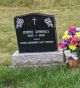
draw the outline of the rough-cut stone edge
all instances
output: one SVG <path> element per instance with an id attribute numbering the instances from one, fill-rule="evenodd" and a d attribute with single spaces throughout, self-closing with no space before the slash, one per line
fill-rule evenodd
<path id="1" fill-rule="evenodd" d="M 62 49 L 57 50 L 59 51 L 51 52 L 44 52 L 30 53 L 19 53 L 19 51 L 15 51 L 13 55 L 12 56 L 12 64 L 13 62 L 12 66 L 15 67 L 27 67 L 25 66 L 30 67 L 40 67 L 45 66 L 43 67 L 47 66 L 46 67 L 57 65 L 64 65 L 63 53 Z M 56 60 L 55 58 L 56 56 Z"/>

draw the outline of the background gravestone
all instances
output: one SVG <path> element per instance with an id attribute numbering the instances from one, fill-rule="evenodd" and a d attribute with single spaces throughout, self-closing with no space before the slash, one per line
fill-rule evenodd
<path id="1" fill-rule="evenodd" d="M 32 13 L 27 15 L 21 16 L 14 17 L 16 18 L 14 20 L 15 26 L 17 37 L 18 44 L 19 50 L 19 52 L 23 53 L 26 52 L 37 52 L 52 51 L 57 51 L 57 40 L 56 29 L 54 16 L 50 15 L 46 15 L 37 13 Z"/>

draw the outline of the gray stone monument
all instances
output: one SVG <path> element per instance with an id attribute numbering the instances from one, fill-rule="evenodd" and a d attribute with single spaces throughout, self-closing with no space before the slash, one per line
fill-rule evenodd
<path id="1" fill-rule="evenodd" d="M 30 13 L 32 14 L 28 14 L 23 16 L 18 16 L 14 18 L 14 21 L 16 32 L 17 37 L 18 45 L 19 50 L 15 51 L 13 55 L 12 56 L 12 62 L 14 67 L 22 67 L 29 66 L 27 67 L 40 66 L 47 66 L 58 65 L 62 65 L 64 64 L 63 55 L 63 51 L 60 49 L 58 49 L 57 40 L 57 35 L 56 31 L 55 20 L 54 16 L 50 15 L 48 15 L 37 13 Z"/>

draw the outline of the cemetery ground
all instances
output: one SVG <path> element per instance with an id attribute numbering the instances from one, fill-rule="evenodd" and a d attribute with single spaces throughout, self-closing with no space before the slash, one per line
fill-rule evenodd
<path id="1" fill-rule="evenodd" d="M 9 66 L 12 64 L 11 57 L 13 53 L 17 48 L 16 32 L 15 32 L 13 20 L 16 15 L 21 15 L 29 13 L 35 11 L 33 12 L 38 12 L 50 14 L 54 14 L 56 19 L 56 25 L 58 38 L 58 42 L 60 42 L 61 39 L 64 32 L 67 28 L 68 26 L 75 25 L 79 27 L 80 27 L 80 20 L 79 22 L 80 14 L 80 9 L 78 5 L 76 8 L 73 6 L 69 8 L 67 7 L 63 7 L 45 8 L 36 8 L 18 7 L 0 7 L 0 88 L 79 88 L 80 86 L 80 70 L 79 68 L 74 70 L 67 69 L 66 65 L 64 68 L 64 66 L 53 68 L 24 68 L 14 69 Z"/>

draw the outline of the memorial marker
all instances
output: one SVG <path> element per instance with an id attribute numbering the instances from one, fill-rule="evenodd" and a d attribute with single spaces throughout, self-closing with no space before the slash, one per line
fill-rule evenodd
<path id="1" fill-rule="evenodd" d="M 57 51 L 57 38 L 56 31 L 55 20 L 54 16 L 50 15 L 46 15 L 37 13 L 30 13 L 32 14 L 28 14 L 23 16 L 19 16 L 15 17 L 14 22 L 15 22 L 15 26 L 17 37 L 18 42 L 19 52 L 23 53 L 26 52 L 44 52 L 53 51 Z"/>
<path id="2" fill-rule="evenodd" d="M 15 51 L 13 55 L 12 56 L 12 62 L 14 67 L 22 67 L 29 66 L 27 67 L 43 66 L 45 66 L 60 65 L 64 64 L 63 57 L 63 51 L 59 49 L 58 50 L 57 41 L 56 28 L 55 24 L 55 20 L 54 16 L 50 15 L 48 15 L 37 13 L 30 13 L 32 14 L 28 14 L 23 16 L 16 16 L 14 20 L 15 27 L 16 31 L 17 38 L 19 50 Z"/>

